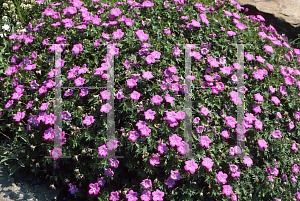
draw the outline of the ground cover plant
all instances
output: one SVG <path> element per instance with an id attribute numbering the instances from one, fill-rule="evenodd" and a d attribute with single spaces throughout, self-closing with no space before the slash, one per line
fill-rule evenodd
<path id="1" fill-rule="evenodd" d="M 67 185 L 72 196 L 93 200 L 292 200 L 300 199 L 298 176 L 300 162 L 299 157 L 299 122 L 300 118 L 299 97 L 300 80 L 299 82 L 300 49 L 291 46 L 286 37 L 279 35 L 272 26 L 266 27 L 262 15 L 247 17 L 241 13 L 243 8 L 234 1 L 163 1 L 159 0 L 135 2 L 130 0 L 125 2 L 75 1 L 51 1 L 37 0 L 33 7 L 35 11 L 25 30 L 16 32 L 14 27 L 7 36 L 1 37 L 2 45 L 0 80 L 1 99 L 0 118 L 1 139 L 4 143 L 1 149 L 2 162 L 12 166 L 12 173 L 19 168 L 26 174 L 34 175 L 33 182 L 48 182 L 51 187 Z M 63 119 L 61 149 L 55 148 L 54 125 L 57 118 L 54 114 L 56 75 L 55 62 L 61 63 L 61 86 L 84 88 L 72 89 L 62 89 L 61 119 Z M 241 103 L 237 90 L 225 86 L 236 86 L 241 65 L 237 61 L 237 49 L 234 44 L 253 44 L 244 46 L 244 88 L 238 89 L 244 92 L 245 115 L 241 123 L 237 122 L 237 105 Z M 191 148 L 185 140 L 185 117 L 185 85 L 190 82 L 194 87 L 191 100 L 192 122 Z M 109 98 L 114 98 L 115 141 L 107 142 L 107 113 L 113 108 L 109 104 Z M 112 59 L 114 64 L 115 93 L 109 93 L 107 89 L 87 89 L 83 87 L 107 85 Z M 237 145 L 237 132 L 245 135 L 245 155 L 241 157 Z M 185 76 L 185 48 L 190 49 L 191 65 L 191 75 Z M 125 158 L 98 158 L 107 155 L 112 147 L 116 150 L 115 154 Z M 55 61 L 55 44 L 61 44 L 61 60 Z M 193 158 L 176 158 L 191 153 Z M 61 154 L 71 158 L 60 158 Z M 113 48 L 108 52 L 109 43 Z"/>

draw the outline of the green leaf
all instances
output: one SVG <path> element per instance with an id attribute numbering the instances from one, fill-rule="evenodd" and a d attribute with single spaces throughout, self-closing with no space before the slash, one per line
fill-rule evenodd
<path id="1" fill-rule="evenodd" d="M 20 166 L 17 164 L 15 165 L 11 168 L 9 176 L 13 175 L 15 171 L 21 168 L 21 166 Z"/>
<path id="2" fill-rule="evenodd" d="M 19 161 L 18 159 L 18 163 L 21 167 L 25 167 L 25 166 L 20 159 Z"/>

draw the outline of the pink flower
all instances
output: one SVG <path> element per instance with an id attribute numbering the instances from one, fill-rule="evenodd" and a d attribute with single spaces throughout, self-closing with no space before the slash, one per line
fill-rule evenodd
<path id="1" fill-rule="evenodd" d="M 211 113 L 207 108 L 203 107 L 202 107 L 200 112 L 204 115 L 207 116 L 208 114 L 212 114 Z"/>
<path id="2" fill-rule="evenodd" d="M 255 113 L 261 113 L 261 109 L 259 105 L 254 105 L 253 110 Z"/>
<path id="3" fill-rule="evenodd" d="M 175 111 L 170 111 L 172 112 L 167 111 L 166 114 L 167 115 L 166 119 L 172 122 L 176 122 L 177 118 L 176 119 L 177 115 Z"/>
<path id="4" fill-rule="evenodd" d="M 151 54 L 149 55 L 145 58 L 145 60 L 147 63 L 148 64 L 155 63 L 155 57 Z"/>
<path id="5" fill-rule="evenodd" d="M 166 102 L 173 103 L 174 103 L 174 99 L 176 98 L 171 97 L 168 93 L 165 97 Z"/>
<path id="6" fill-rule="evenodd" d="M 252 159 L 248 156 L 244 156 L 243 159 L 243 163 L 247 165 L 248 167 L 252 167 L 251 166 L 253 163 Z"/>
<path id="7" fill-rule="evenodd" d="M 152 97 L 151 102 L 157 105 L 160 105 L 163 100 L 163 98 L 162 98 L 158 95 L 156 95 Z"/>
<path id="8" fill-rule="evenodd" d="M 140 183 L 144 189 L 147 189 L 152 187 L 152 183 L 150 179 L 145 179 Z"/>
<path id="9" fill-rule="evenodd" d="M 227 31 L 228 36 L 232 36 L 236 35 L 236 33 L 232 31 Z"/>
<path id="10" fill-rule="evenodd" d="M 206 136 L 200 136 L 200 143 L 199 143 L 203 148 L 205 146 L 207 149 L 209 147 L 209 143 L 213 142 L 208 138 L 210 137 Z"/>
<path id="11" fill-rule="evenodd" d="M 145 119 L 150 120 L 148 119 L 154 120 L 154 116 L 156 113 L 157 112 L 150 110 L 152 109 L 148 109 L 145 113 L 144 111 Z"/>
<path id="12" fill-rule="evenodd" d="M 267 148 L 268 147 L 267 142 L 263 139 L 258 139 L 258 144 L 260 148 L 261 152 L 263 149 L 263 148 Z"/>
<path id="13" fill-rule="evenodd" d="M 159 144 L 158 148 L 157 148 L 160 153 L 163 154 L 164 152 L 168 151 L 167 147 L 165 143 L 159 143 Z"/>
<path id="14" fill-rule="evenodd" d="M 230 133 L 226 130 L 222 131 L 220 134 L 223 138 L 228 139 L 230 135 Z"/>
<path id="15" fill-rule="evenodd" d="M 189 144 L 183 141 L 179 143 L 177 149 L 177 150 L 180 154 L 185 155 L 187 153 L 189 153 L 190 149 L 189 148 Z"/>
<path id="16" fill-rule="evenodd" d="M 74 51 L 74 54 L 78 54 L 79 52 L 83 50 L 82 44 L 77 44 L 73 46 L 72 51 Z"/>
<path id="17" fill-rule="evenodd" d="M 181 177 L 180 174 L 179 170 L 173 171 L 172 169 L 171 171 L 171 176 L 170 177 L 171 179 L 177 181 L 175 180 L 180 180 Z"/>
<path id="18" fill-rule="evenodd" d="M 276 139 L 277 137 L 277 139 L 282 138 L 280 130 L 276 130 L 274 131 L 270 134 L 272 137 Z"/>
<path id="19" fill-rule="evenodd" d="M 129 135 L 128 139 L 132 141 L 132 142 L 136 142 L 134 141 L 139 137 L 139 133 L 135 130 L 133 131 L 129 131 Z"/>
<path id="20" fill-rule="evenodd" d="M 298 174 L 299 170 L 299 166 L 296 164 L 295 163 L 292 167 L 294 173 L 297 174 Z"/>
<path id="21" fill-rule="evenodd" d="M 289 129 L 291 130 L 295 127 L 293 122 L 291 121 L 289 124 Z"/>
<path id="22" fill-rule="evenodd" d="M 156 201 L 163 201 L 164 193 L 164 192 L 159 191 L 161 190 L 156 189 L 156 191 L 152 192 L 153 200 Z"/>
<path id="23" fill-rule="evenodd" d="M 237 193 L 233 193 L 235 194 L 232 194 L 231 199 L 233 201 L 237 201 Z"/>
<path id="24" fill-rule="evenodd" d="M 175 57 L 179 57 L 181 52 L 182 51 L 178 48 L 177 44 L 175 47 L 174 45 L 173 56 Z"/>
<path id="25" fill-rule="evenodd" d="M 136 92 L 138 91 L 133 91 L 130 96 L 132 100 L 138 100 L 140 96 L 140 93 Z"/>
<path id="26" fill-rule="evenodd" d="M 55 147 L 52 151 L 51 154 L 54 160 L 56 160 L 61 156 L 62 156 L 61 148 L 59 148 Z"/>
<path id="27" fill-rule="evenodd" d="M 84 85 L 85 79 L 80 77 L 74 80 L 75 86 L 80 86 Z"/>
<path id="28" fill-rule="evenodd" d="M 159 154 L 153 155 L 155 154 L 152 154 L 152 158 L 150 160 L 150 164 L 153 166 L 157 164 L 160 164 L 159 159 L 160 154 L 159 156 Z"/>
<path id="29" fill-rule="evenodd" d="M 155 76 L 153 76 L 151 71 L 146 71 L 145 73 L 144 71 L 142 77 L 146 79 L 150 79 L 154 77 Z"/>
<path id="30" fill-rule="evenodd" d="M 151 192 L 149 191 L 142 191 L 141 200 L 146 201 L 150 201 L 152 199 Z"/>
<path id="31" fill-rule="evenodd" d="M 108 113 L 112 108 L 112 107 L 109 103 L 105 103 L 107 104 L 102 105 L 100 111 L 101 112 L 103 112 Z"/>
<path id="32" fill-rule="evenodd" d="M 47 109 L 50 104 L 50 102 L 46 102 L 48 103 L 42 103 L 42 107 L 41 105 L 40 109 L 42 111 L 48 110 Z"/>
<path id="33" fill-rule="evenodd" d="M 164 29 L 164 33 L 170 35 L 171 35 L 171 32 L 169 27 L 168 29 Z"/>
<path id="34" fill-rule="evenodd" d="M 264 47 L 266 51 L 267 52 L 274 53 L 274 51 L 272 47 L 273 46 L 264 45 Z"/>
<path id="35" fill-rule="evenodd" d="M 118 162 L 117 158 L 110 158 L 110 166 L 116 168 L 118 167 L 119 161 Z"/>
<path id="36" fill-rule="evenodd" d="M 192 174 L 196 172 L 194 171 L 198 168 L 198 164 L 196 163 L 195 163 L 194 159 L 190 159 L 192 160 L 186 161 L 185 162 L 186 165 L 184 167 L 186 171 L 190 171 L 191 174 L 192 172 Z"/>
<path id="37" fill-rule="evenodd" d="M 111 192 L 111 194 L 109 200 L 116 201 L 120 200 L 119 199 L 119 192 L 117 191 L 113 191 L 115 192 Z"/>
<path id="38" fill-rule="evenodd" d="M 127 79 L 129 80 L 125 80 L 127 81 L 127 86 L 130 88 L 134 88 L 132 87 L 137 86 L 137 81 L 133 79 Z"/>
<path id="39" fill-rule="evenodd" d="M 105 145 L 101 145 L 103 146 L 98 147 L 98 154 L 101 156 L 107 156 L 107 149 Z"/>
<path id="40" fill-rule="evenodd" d="M 223 171 L 219 171 L 217 175 L 216 176 L 218 184 L 219 183 L 223 183 L 223 184 L 227 183 L 226 178 L 229 176 L 227 174 L 222 172 Z"/>
<path id="41" fill-rule="evenodd" d="M 261 130 L 262 130 L 262 126 L 263 126 L 262 122 L 258 120 L 255 120 L 255 128 Z"/>
<path id="42" fill-rule="evenodd" d="M 276 96 L 272 96 L 271 99 L 272 102 L 276 105 L 277 105 L 281 102 L 280 101 Z"/>
<path id="43" fill-rule="evenodd" d="M 54 132 L 52 127 L 48 128 L 50 129 L 45 130 L 44 135 L 44 139 L 48 140 L 49 138 L 50 140 L 54 138 Z"/>
<path id="44" fill-rule="evenodd" d="M 148 126 L 143 126 L 143 127 L 139 129 L 141 133 L 142 136 L 149 136 L 150 132 L 151 134 L 151 128 L 150 130 Z"/>
<path id="45" fill-rule="evenodd" d="M 91 189 L 89 190 L 89 194 L 96 194 L 94 195 L 98 194 L 98 193 L 100 190 L 99 186 L 98 188 L 98 183 L 93 183 L 95 184 L 90 183 L 89 186 Z"/>
<path id="46" fill-rule="evenodd" d="M 124 34 L 124 31 L 123 33 L 121 29 L 118 29 L 112 33 L 114 39 L 121 39 Z"/>
<path id="47" fill-rule="evenodd" d="M 175 145 L 177 146 L 181 143 L 182 139 L 183 138 L 179 137 L 175 134 L 174 134 L 170 137 L 169 138 L 170 144 L 173 148 Z"/>
<path id="48" fill-rule="evenodd" d="M 235 126 L 237 123 L 237 122 L 234 117 L 230 116 L 229 117 L 225 117 L 226 122 L 227 126 L 229 126 L 233 128 L 235 128 Z"/>
<path id="49" fill-rule="evenodd" d="M 260 93 L 257 93 L 253 96 L 255 96 L 255 100 L 259 101 L 257 102 L 262 102 L 263 100 L 263 96 L 260 95 Z"/>
<path id="50" fill-rule="evenodd" d="M 102 100 L 110 100 L 111 93 L 106 90 L 101 92 L 100 93 L 102 97 Z"/>
<path id="51" fill-rule="evenodd" d="M 260 56 L 256 56 L 257 61 L 263 63 L 265 62 L 265 59 Z"/>
<path id="52" fill-rule="evenodd" d="M 230 185 L 223 185 L 223 189 L 222 193 L 226 195 L 226 196 L 230 196 L 232 192 L 232 189 Z"/>
<path id="53" fill-rule="evenodd" d="M 207 169 L 211 169 L 214 163 L 214 161 L 213 163 L 211 158 L 203 158 L 202 165 L 206 167 Z"/>

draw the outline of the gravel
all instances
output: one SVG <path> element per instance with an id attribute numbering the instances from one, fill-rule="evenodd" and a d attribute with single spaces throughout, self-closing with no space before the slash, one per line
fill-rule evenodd
<path id="1" fill-rule="evenodd" d="M 27 183 L 25 179 L 25 175 L 23 175 L 17 171 L 11 176 L 9 176 L 9 167 L 5 165 L 0 165 L 0 200 L 3 201 L 51 201 L 55 200 L 59 193 L 61 189 L 59 189 L 53 190 L 43 184 L 35 188 L 34 186 Z"/>

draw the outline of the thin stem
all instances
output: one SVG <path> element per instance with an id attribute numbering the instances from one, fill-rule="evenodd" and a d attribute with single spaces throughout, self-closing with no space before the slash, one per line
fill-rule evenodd
<path id="1" fill-rule="evenodd" d="M 0 133 L 6 137 L 10 140 L 12 141 L 9 137 L 4 134 L 5 133 L 0 132 Z"/>

